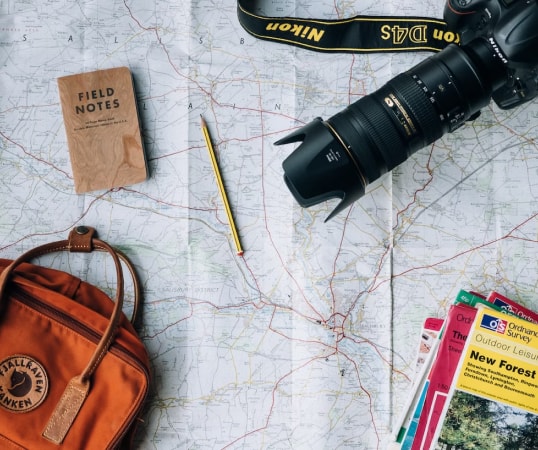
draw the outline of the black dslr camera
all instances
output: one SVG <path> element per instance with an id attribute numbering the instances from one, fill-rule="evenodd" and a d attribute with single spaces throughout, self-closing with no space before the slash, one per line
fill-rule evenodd
<path id="1" fill-rule="evenodd" d="M 365 186 L 404 161 L 413 153 L 478 116 L 481 109 L 493 99 L 500 108 L 509 109 L 531 100 L 536 96 L 538 85 L 538 0 L 447 0 L 444 11 L 444 18 L 450 29 L 459 33 L 461 45 L 452 44 L 404 73 L 398 75 L 377 91 L 360 99 L 326 121 L 319 118 L 277 142 L 277 145 L 302 141 L 301 145 L 283 162 L 286 183 L 300 205 L 307 207 L 335 197 L 342 199 L 327 220 L 364 194 Z"/>

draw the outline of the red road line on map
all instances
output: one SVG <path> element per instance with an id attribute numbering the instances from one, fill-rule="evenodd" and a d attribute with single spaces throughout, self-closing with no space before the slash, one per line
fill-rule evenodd
<path id="1" fill-rule="evenodd" d="M 259 432 L 263 431 L 269 427 L 269 423 L 271 419 L 274 409 L 276 405 L 276 393 L 279 386 L 282 383 L 289 377 L 300 370 L 308 366 L 314 362 L 318 360 L 327 358 L 332 355 L 325 355 L 323 356 L 315 357 L 309 360 L 280 377 L 275 383 L 272 390 L 272 400 L 267 413 L 264 425 L 248 432 L 238 437 L 222 448 L 225 449 L 250 436 Z"/>
<path id="2" fill-rule="evenodd" d="M 513 233 L 538 216 L 537 212 L 513 228 L 506 234 L 500 237 L 460 252 L 444 259 L 440 260 L 435 263 L 427 265 L 413 267 L 391 277 L 390 282 L 394 279 L 408 274 L 412 272 L 426 269 L 430 269 L 438 266 L 480 249 L 493 245 L 501 241 L 509 239 L 524 240 L 530 242 L 538 242 L 538 240 L 513 236 Z M 372 288 L 367 292 L 372 292 L 390 280 L 384 280 Z"/>
<path id="3" fill-rule="evenodd" d="M 101 199 L 104 196 L 108 194 L 108 191 L 94 198 L 88 205 L 85 211 L 74 221 L 66 227 L 62 229 L 53 231 L 46 233 L 32 233 L 24 236 L 15 241 L 10 243 L 4 247 L 0 247 L 0 251 L 5 250 L 23 241 L 32 237 L 43 236 L 48 236 L 55 235 L 59 233 L 64 233 L 70 230 L 84 218 L 89 212 L 95 203 Z"/>
<path id="4" fill-rule="evenodd" d="M 68 173 L 56 166 L 50 162 L 42 158 L 40 158 L 31 153 L 22 145 L 15 141 L 9 137 L 4 133 L 0 131 L 0 136 L 23 151 L 27 155 L 33 159 L 43 164 L 47 165 L 51 167 L 55 170 L 61 173 L 69 179 L 73 179 Z"/>

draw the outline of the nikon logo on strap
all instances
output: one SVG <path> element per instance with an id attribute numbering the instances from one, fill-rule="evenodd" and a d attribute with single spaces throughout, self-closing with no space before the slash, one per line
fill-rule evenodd
<path id="1" fill-rule="evenodd" d="M 322 52 L 351 52 L 355 53 L 378 52 L 411 51 L 439 51 L 452 43 L 459 43 L 459 35 L 449 30 L 445 22 L 441 20 L 421 17 L 380 17 L 358 16 L 341 20 L 323 20 L 286 17 L 268 17 L 255 14 L 252 10 L 252 2 L 245 0 L 238 0 L 238 17 L 241 24 L 251 35 L 261 39 L 284 43 Z"/>
<path id="2" fill-rule="evenodd" d="M 320 41 L 325 33 L 325 30 L 311 27 L 306 25 L 292 24 L 288 23 L 290 22 L 277 23 L 269 22 L 266 27 L 266 31 L 271 32 L 277 31 L 285 33 L 288 32 L 292 34 L 296 37 L 310 41 L 320 42 Z"/>

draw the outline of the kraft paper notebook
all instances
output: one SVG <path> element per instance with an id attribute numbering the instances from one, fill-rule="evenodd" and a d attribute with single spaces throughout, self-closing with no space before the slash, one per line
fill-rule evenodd
<path id="1" fill-rule="evenodd" d="M 147 165 L 141 136 L 137 106 L 131 72 L 127 67 L 120 67 L 67 76 L 58 78 L 58 84 L 76 192 L 81 193 L 97 190 L 108 189 L 139 183 L 147 178 Z"/>

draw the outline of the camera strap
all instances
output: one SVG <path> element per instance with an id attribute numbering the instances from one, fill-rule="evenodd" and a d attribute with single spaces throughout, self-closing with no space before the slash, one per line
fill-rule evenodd
<path id="1" fill-rule="evenodd" d="M 459 43 L 459 34 L 449 30 L 447 24 L 442 20 L 423 17 L 373 16 L 360 15 L 340 20 L 327 20 L 286 17 L 271 17 L 255 14 L 252 0 L 237 0 L 239 22 L 247 32 L 257 38 L 296 46 L 320 52 L 365 53 L 373 52 L 440 51 L 451 43 Z"/>

